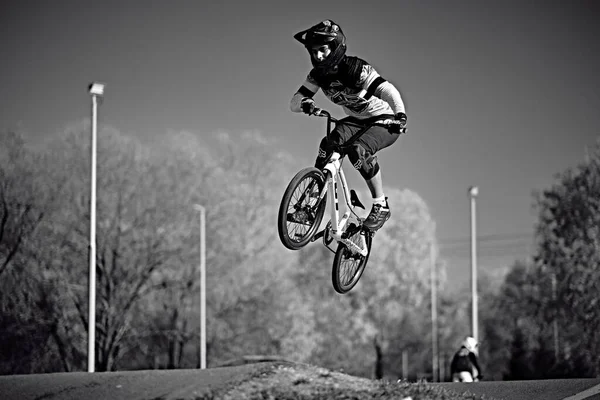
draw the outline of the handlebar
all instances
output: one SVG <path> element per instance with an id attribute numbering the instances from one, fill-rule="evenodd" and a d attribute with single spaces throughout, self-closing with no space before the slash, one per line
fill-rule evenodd
<path id="1" fill-rule="evenodd" d="M 344 124 L 352 125 L 358 127 L 367 127 L 369 128 L 373 126 L 391 127 L 393 125 L 400 125 L 401 122 L 394 119 L 389 118 L 387 119 L 377 120 L 373 122 L 367 124 L 363 124 L 355 123 L 348 121 L 343 121 Z M 329 122 L 337 123 L 342 121 L 331 116 L 329 112 L 323 109 L 319 108 L 315 108 L 315 109 L 311 115 L 319 117 L 327 117 Z M 406 129 L 405 128 L 401 131 L 404 133 Z"/>
<path id="2" fill-rule="evenodd" d="M 310 115 L 318 117 L 323 117 L 327 118 L 327 137 L 330 138 L 331 128 L 331 122 L 336 123 L 340 122 L 344 124 L 362 128 L 351 137 L 342 145 L 338 147 L 343 148 L 349 147 L 352 144 L 369 129 L 374 126 L 381 126 L 390 130 L 393 125 L 400 125 L 400 121 L 392 119 L 381 119 L 366 123 L 363 124 L 350 121 L 342 121 L 334 117 L 326 110 L 319 108 L 315 108 L 313 112 Z M 399 133 L 406 133 L 406 128 L 402 128 Z"/>

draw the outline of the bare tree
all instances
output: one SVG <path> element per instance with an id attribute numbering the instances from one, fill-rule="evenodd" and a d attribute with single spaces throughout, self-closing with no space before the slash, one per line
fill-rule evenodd
<path id="1" fill-rule="evenodd" d="M 47 301 L 43 287 L 48 285 L 32 258 L 38 250 L 39 243 L 36 237 L 56 205 L 55 201 L 65 183 L 65 180 L 49 181 L 46 174 L 47 160 L 43 153 L 29 147 L 20 134 L 13 132 L 2 132 L 0 137 L 0 317 L 2 328 L 2 342 L 5 347 L 0 356 L 0 371 L 10 373 L 25 373 L 57 370 L 57 366 L 50 357 L 41 356 L 48 353 L 48 341 L 53 329 L 52 320 L 42 311 Z"/>

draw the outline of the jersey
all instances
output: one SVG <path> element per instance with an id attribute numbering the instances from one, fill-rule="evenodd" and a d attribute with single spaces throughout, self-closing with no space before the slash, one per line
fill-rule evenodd
<path id="1" fill-rule="evenodd" d="M 479 364 L 477 358 L 474 354 L 464 347 L 461 347 L 455 354 L 452 360 L 451 365 L 451 373 L 465 372 L 475 372 L 475 375 L 480 375 L 480 371 Z M 478 376 L 474 376 L 475 379 Z"/>
<path id="2" fill-rule="evenodd" d="M 373 95 L 374 90 L 380 83 L 385 81 L 373 67 L 365 61 L 357 57 L 347 56 L 341 62 L 336 73 L 321 77 L 315 68 L 309 73 L 303 85 L 307 89 L 314 95 L 320 88 L 329 100 L 341 107 L 347 115 L 361 119 L 382 115 L 394 115 L 393 110 L 387 102 Z"/>

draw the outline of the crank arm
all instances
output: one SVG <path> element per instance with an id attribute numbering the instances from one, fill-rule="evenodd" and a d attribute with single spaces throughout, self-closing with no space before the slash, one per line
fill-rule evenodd
<path id="1" fill-rule="evenodd" d="M 311 240 L 311 242 L 316 242 L 314 241 L 318 240 L 324 236 L 325 232 L 326 229 L 323 229 L 323 230 L 315 234 Z"/>
<path id="2" fill-rule="evenodd" d="M 360 254 L 360 255 L 364 257 L 367 256 L 368 252 L 367 248 L 362 248 L 357 245 L 353 242 L 351 240 L 342 238 L 340 241 L 345 245 L 346 245 L 351 252 Z"/>

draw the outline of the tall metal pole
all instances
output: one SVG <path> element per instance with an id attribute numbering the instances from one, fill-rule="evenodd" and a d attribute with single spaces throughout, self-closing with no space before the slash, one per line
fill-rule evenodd
<path id="1" fill-rule="evenodd" d="M 431 312 L 432 334 L 432 360 L 433 382 L 438 382 L 439 378 L 438 374 L 439 370 L 438 342 L 437 321 L 437 281 L 436 276 L 435 253 L 433 242 L 430 246 L 430 255 L 431 277 Z"/>
<path id="2" fill-rule="evenodd" d="M 558 362 L 559 357 L 559 353 L 558 322 L 558 316 L 557 295 L 556 290 L 557 282 L 555 273 L 552 273 L 551 276 L 552 282 L 551 280 L 552 286 L 552 303 L 554 308 L 553 329 L 554 348 L 555 358 L 555 362 Z"/>
<path id="3" fill-rule="evenodd" d="M 476 198 L 479 194 L 478 187 L 474 186 L 469 188 L 470 201 L 471 205 L 471 280 L 472 314 L 472 334 L 473 338 L 479 341 L 478 332 L 478 307 L 477 284 L 477 263 L 476 240 Z"/>
<path id="4" fill-rule="evenodd" d="M 406 349 L 405 348 L 402 352 L 402 378 L 404 381 L 408 380 L 408 357 L 408 353 Z"/>
<path id="5" fill-rule="evenodd" d="M 97 157 L 97 115 L 98 97 L 103 95 L 104 84 L 94 83 L 89 86 L 89 91 L 92 96 L 92 118 L 91 125 L 92 129 L 91 150 L 91 183 L 90 206 L 90 232 L 89 255 L 89 277 L 88 332 L 88 372 L 95 372 L 95 325 L 96 315 L 95 311 L 96 303 L 96 179 Z"/>
<path id="6" fill-rule="evenodd" d="M 194 208 L 200 212 L 200 369 L 206 369 L 206 274 L 205 255 L 206 251 L 205 238 L 205 208 L 197 203 Z"/>

